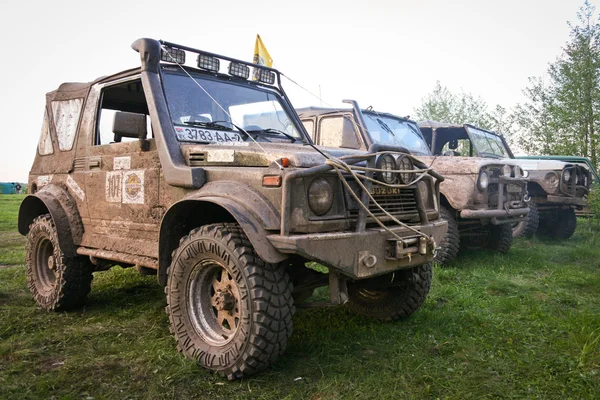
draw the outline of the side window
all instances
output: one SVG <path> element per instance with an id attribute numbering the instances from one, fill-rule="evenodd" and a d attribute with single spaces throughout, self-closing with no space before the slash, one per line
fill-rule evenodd
<path id="1" fill-rule="evenodd" d="M 461 139 L 457 140 L 452 140 L 448 142 L 442 147 L 441 154 L 443 155 L 447 152 L 453 151 L 458 153 L 462 156 L 466 156 L 467 157 L 471 156 L 470 151 L 470 141 L 467 139 Z"/>
<path id="2" fill-rule="evenodd" d="M 351 118 L 347 116 L 336 116 L 332 117 L 326 117 L 320 120 L 319 125 L 319 137 L 318 144 L 321 145 L 331 147 L 338 147 L 354 149 L 358 149 L 360 146 Z"/>
<path id="3" fill-rule="evenodd" d="M 51 104 L 53 119 L 59 145 L 59 149 L 62 151 L 68 151 L 72 149 L 73 144 L 76 133 L 83 102 L 83 99 L 70 99 L 72 100 L 54 101 Z"/>
<path id="4" fill-rule="evenodd" d="M 138 114 L 141 118 L 145 119 L 146 132 L 150 133 L 151 129 L 149 113 L 140 78 L 133 81 L 130 81 L 107 87 L 102 90 L 100 106 L 98 113 L 97 130 L 95 140 L 95 145 L 103 145 L 129 141 L 136 141 L 140 139 L 134 134 L 128 134 L 124 132 L 115 132 L 115 120 L 117 113 L 122 112 L 133 114 Z"/>
<path id="5" fill-rule="evenodd" d="M 314 124 L 315 123 L 311 120 L 303 120 L 301 121 L 309 135 L 313 140 L 315 139 Z"/>
<path id="6" fill-rule="evenodd" d="M 53 153 L 53 147 L 49 130 L 48 115 L 46 110 L 44 113 L 44 118 L 38 147 L 38 151 L 40 155 L 48 155 Z"/>

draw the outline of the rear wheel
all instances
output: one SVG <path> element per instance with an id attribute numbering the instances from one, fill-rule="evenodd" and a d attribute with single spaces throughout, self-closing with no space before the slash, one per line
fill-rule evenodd
<path id="1" fill-rule="evenodd" d="M 411 269 L 399 271 L 380 277 L 348 283 L 349 302 L 345 305 L 351 310 L 361 315 L 386 321 L 394 320 L 409 316 L 418 310 L 424 302 L 431 286 L 432 272 L 431 262 Z"/>
<path id="2" fill-rule="evenodd" d="M 535 203 L 531 202 L 529 204 L 529 212 L 525 220 L 517 223 L 513 225 L 512 230 L 512 234 L 513 238 L 522 236 L 528 238 L 530 238 L 537 232 L 539 223 L 539 214 Z"/>
<path id="3" fill-rule="evenodd" d="M 436 250 L 435 261 L 441 264 L 447 263 L 455 259 L 459 251 L 460 245 L 460 236 L 458 227 L 458 223 L 455 217 L 455 213 L 450 209 L 444 206 L 440 206 L 440 218 L 448 222 L 448 227 L 446 232 Z"/>
<path id="4" fill-rule="evenodd" d="M 574 233 L 576 229 L 577 223 L 577 219 L 574 208 L 559 210 L 555 227 L 551 232 L 551 237 L 558 239 L 569 239 Z"/>
<path id="5" fill-rule="evenodd" d="M 512 228 L 510 224 L 503 224 L 501 225 L 495 225 L 491 226 L 488 235 L 489 235 L 489 239 L 485 247 L 490 250 L 495 251 L 501 253 L 505 253 L 509 251 L 511 247 L 513 238 L 513 233 Z"/>
<path id="6" fill-rule="evenodd" d="M 70 258 L 65 256 L 59 246 L 57 230 L 53 220 L 49 213 L 36 218 L 31 225 L 26 240 L 26 251 L 27 279 L 30 292 L 40 307 L 46 310 L 58 311 L 75 309 L 83 305 L 91 288 L 92 275 L 93 267 L 87 258 L 81 257 Z"/>
<path id="7" fill-rule="evenodd" d="M 183 238 L 173 255 L 173 260 L 168 272 L 168 281 L 165 289 L 167 296 L 167 308 L 172 332 L 177 340 L 179 350 L 190 358 L 196 360 L 200 366 L 215 371 L 231 380 L 242 378 L 265 368 L 272 364 L 285 349 L 292 330 L 292 315 L 294 310 L 291 285 L 284 266 L 266 263 L 259 258 L 243 231 L 236 223 L 207 225 L 191 231 L 189 235 Z"/>

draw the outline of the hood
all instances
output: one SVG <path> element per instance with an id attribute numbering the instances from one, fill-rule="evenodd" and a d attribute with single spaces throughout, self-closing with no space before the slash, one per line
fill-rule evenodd
<path id="1" fill-rule="evenodd" d="M 516 162 L 523 170 L 534 171 L 552 171 L 550 170 L 561 171 L 565 165 L 570 164 L 565 162 L 556 160 L 543 160 L 521 159 L 511 159 L 511 161 Z"/>
<path id="2" fill-rule="evenodd" d="M 307 168 L 322 165 L 325 161 L 325 157 L 309 145 L 285 143 L 277 143 L 259 142 L 260 146 L 251 142 L 234 142 L 230 144 L 212 144 L 208 145 L 186 144 L 180 146 L 186 160 L 192 165 L 192 160 L 197 161 L 199 165 L 223 165 L 257 167 L 267 167 L 275 160 L 286 158 L 290 160 L 290 167 L 301 168 Z M 317 146 L 322 152 L 335 158 L 355 154 L 364 154 L 364 151 Z"/>
<path id="3" fill-rule="evenodd" d="M 497 159 L 474 157 L 450 156 L 415 156 L 427 165 L 432 167 L 434 170 L 443 175 L 454 174 L 452 175 L 465 174 L 478 174 L 482 167 L 492 165 L 519 165 L 516 160 L 508 159 Z"/>

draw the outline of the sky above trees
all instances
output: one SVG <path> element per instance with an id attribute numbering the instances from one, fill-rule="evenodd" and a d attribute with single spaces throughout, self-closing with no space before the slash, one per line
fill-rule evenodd
<path id="1" fill-rule="evenodd" d="M 324 2 L 309 0 L 294 4 L 277 1 L 192 2 L 183 0 L 134 2 L 107 0 L 99 7 L 89 7 L 88 3 L 72 0 L 60 0 L 53 2 L 13 2 L 6 5 L 0 18 L 0 30 L 6 42 L 0 77 L 0 123 L 6 132 L 0 135 L 0 181 L 26 180 L 32 163 L 42 123 L 45 94 L 67 81 L 86 81 L 139 65 L 137 54 L 130 49 L 130 44 L 139 37 L 163 39 L 251 61 L 256 33 L 260 34 L 277 67 L 314 94 L 322 93 L 323 103 L 338 107 L 345 98 L 357 99 L 362 107 L 372 105 L 377 109 L 402 115 L 408 115 L 439 81 L 453 92 L 463 91 L 507 108 L 524 101 L 522 91 L 528 84 L 528 76 L 541 76 L 561 52 L 561 48 L 569 39 L 570 29 L 566 22 L 575 20 L 581 0 L 508 0 L 501 2 L 423 0 L 419 2 L 376 0 L 365 3 L 350 3 L 339 0 Z M 295 106 L 318 105 L 321 101 L 289 82 L 283 82 Z"/>

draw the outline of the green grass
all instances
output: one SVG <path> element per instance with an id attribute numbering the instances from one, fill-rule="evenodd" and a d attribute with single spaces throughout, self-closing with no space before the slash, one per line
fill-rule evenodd
<path id="1" fill-rule="evenodd" d="M 482 252 L 467 253 L 451 266 L 435 269 L 433 287 L 424 307 L 409 319 L 393 323 L 380 323 L 348 313 L 344 308 L 298 310 L 294 319 L 295 331 L 287 351 L 274 366 L 256 377 L 230 383 L 202 369 L 178 354 L 168 328 L 164 296 L 154 277 L 140 276 L 134 270 L 117 268 L 95 275 L 89 301 L 82 311 L 67 313 L 47 313 L 38 309 L 28 293 L 23 265 L 0 269 L 0 398 L 112 399 L 117 398 L 295 399 L 502 398 L 596 398 L 600 392 L 600 231 L 582 222 L 574 238 L 564 242 L 518 240 L 507 256 Z M 7 245 L 14 229 L 19 196 L 3 200 L 0 212 L 0 259 L 23 263 L 22 241 L 14 248 Z M 15 252 L 7 258 L 8 248 Z"/>
<path id="2" fill-rule="evenodd" d="M 23 247 L 25 242 L 24 237 L 19 234 L 17 228 L 17 218 L 19 206 L 25 195 L 0 195 L 0 268 L 4 265 L 14 265 L 22 263 L 24 258 Z"/>

